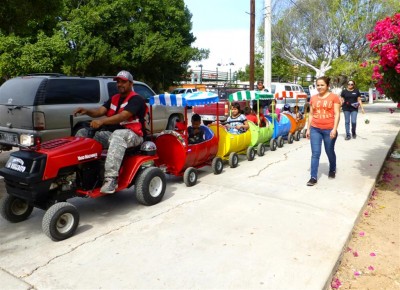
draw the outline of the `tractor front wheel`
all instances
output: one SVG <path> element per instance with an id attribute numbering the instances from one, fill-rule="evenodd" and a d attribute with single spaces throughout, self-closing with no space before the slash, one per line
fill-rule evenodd
<path id="1" fill-rule="evenodd" d="M 51 206 L 46 212 L 43 218 L 42 223 L 42 228 L 45 234 L 54 241 L 60 241 L 68 238 L 72 236 L 75 232 L 78 226 L 79 222 L 79 212 L 75 206 L 67 202 L 60 202 Z"/>

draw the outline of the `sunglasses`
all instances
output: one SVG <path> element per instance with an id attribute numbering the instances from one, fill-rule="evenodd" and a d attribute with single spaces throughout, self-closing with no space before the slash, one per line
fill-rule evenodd
<path id="1" fill-rule="evenodd" d="M 349 83 L 347 84 L 353 86 L 355 84 L 353 83 Z"/>

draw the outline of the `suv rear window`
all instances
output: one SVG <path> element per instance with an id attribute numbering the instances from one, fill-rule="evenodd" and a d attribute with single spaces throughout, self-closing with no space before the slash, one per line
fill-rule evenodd
<path id="1" fill-rule="evenodd" d="M 110 98 L 116 94 L 118 93 L 118 91 L 117 87 L 116 82 L 108 82 L 107 84 L 108 94 Z"/>
<path id="2" fill-rule="evenodd" d="M 46 92 L 44 99 L 44 104 L 71 104 L 94 103 L 98 103 L 100 100 L 100 84 L 98 80 L 82 79 L 48 79 L 47 83 Z M 40 103 L 39 99 L 37 103 Z"/>
<path id="3" fill-rule="evenodd" d="M 134 86 L 134 91 L 147 100 L 152 96 L 154 96 L 154 94 L 152 90 L 151 90 L 146 86 L 141 84 L 135 83 Z"/>
<path id="4" fill-rule="evenodd" d="M 0 88 L 0 104 L 7 105 L 7 104 L 12 105 L 33 106 L 36 94 L 40 85 L 45 79 L 43 78 L 37 78 L 27 77 L 25 78 L 17 78 L 11 79 L 4 83 Z"/>
<path id="5" fill-rule="evenodd" d="M 174 89 L 172 92 L 172 94 L 182 94 L 186 92 L 186 89 Z"/>

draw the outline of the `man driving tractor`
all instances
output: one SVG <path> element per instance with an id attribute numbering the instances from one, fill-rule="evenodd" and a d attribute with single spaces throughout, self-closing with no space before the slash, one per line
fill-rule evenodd
<path id="1" fill-rule="evenodd" d="M 104 194 L 110 194 L 114 193 L 118 186 L 118 179 L 119 171 L 125 152 L 127 148 L 137 146 L 142 143 L 145 132 L 145 116 L 148 110 L 143 98 L 133 91 L 133 78 L 130 72 L 122 70 L 114 79 L 117 83 L 118 93 L 113 96 L 100 107 L 95 109 L 87 109 L 80 107 L 74 111 L 74 116 L 85 114 L 93 118 L 104 117 L 90 121 L 90 128 L 97 130 L 92 138 L 101 143 L 104 149 L 108 148 L 107 157 L 105 163 L 104 183 L 99 191 Z M 76 134 L 77 137 L 89 137 L 89 132 L 88 128 L 81 128 Z"/>

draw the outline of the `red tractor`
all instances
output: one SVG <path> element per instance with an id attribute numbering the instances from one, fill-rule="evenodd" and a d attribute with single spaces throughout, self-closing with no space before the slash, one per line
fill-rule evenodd
<path id="1" fill-rule="evenodd" d="M 75 137 L 67 137 L 49 141 L 31 146 L 23 146 L 20 151 L 12 152 L 4 168 L 0 168 L 0 175 L 4 177 L 7 193 L 0 202 L 0 212 L 3 218 L 14 223 L 23 221 L 28 218 L 34 207 L 46 210 L 42 223 L 43 231 L 53 240 L 57 241 L 69 238 L 73 235 L 78 226 L 79 220 L 79 214 L 77 208 L 66 200 L 75 197 L 89 197 L 94 198 L 101 197 L 100 188 L 103 182 L 104 165 L 106 153 L 99 142 L 89 138 Z M 154 166 L 154 162 L 157 158 L 155 143 L 146 140 L 141 146 L 127 149 L 119 174 L 117 192 L 134 185 L 137 200 L 144 205 L 154 205 L 161 201 L 164 195 L 166 187 L 166 181 L 165 174 L 158 168 Z"/>

